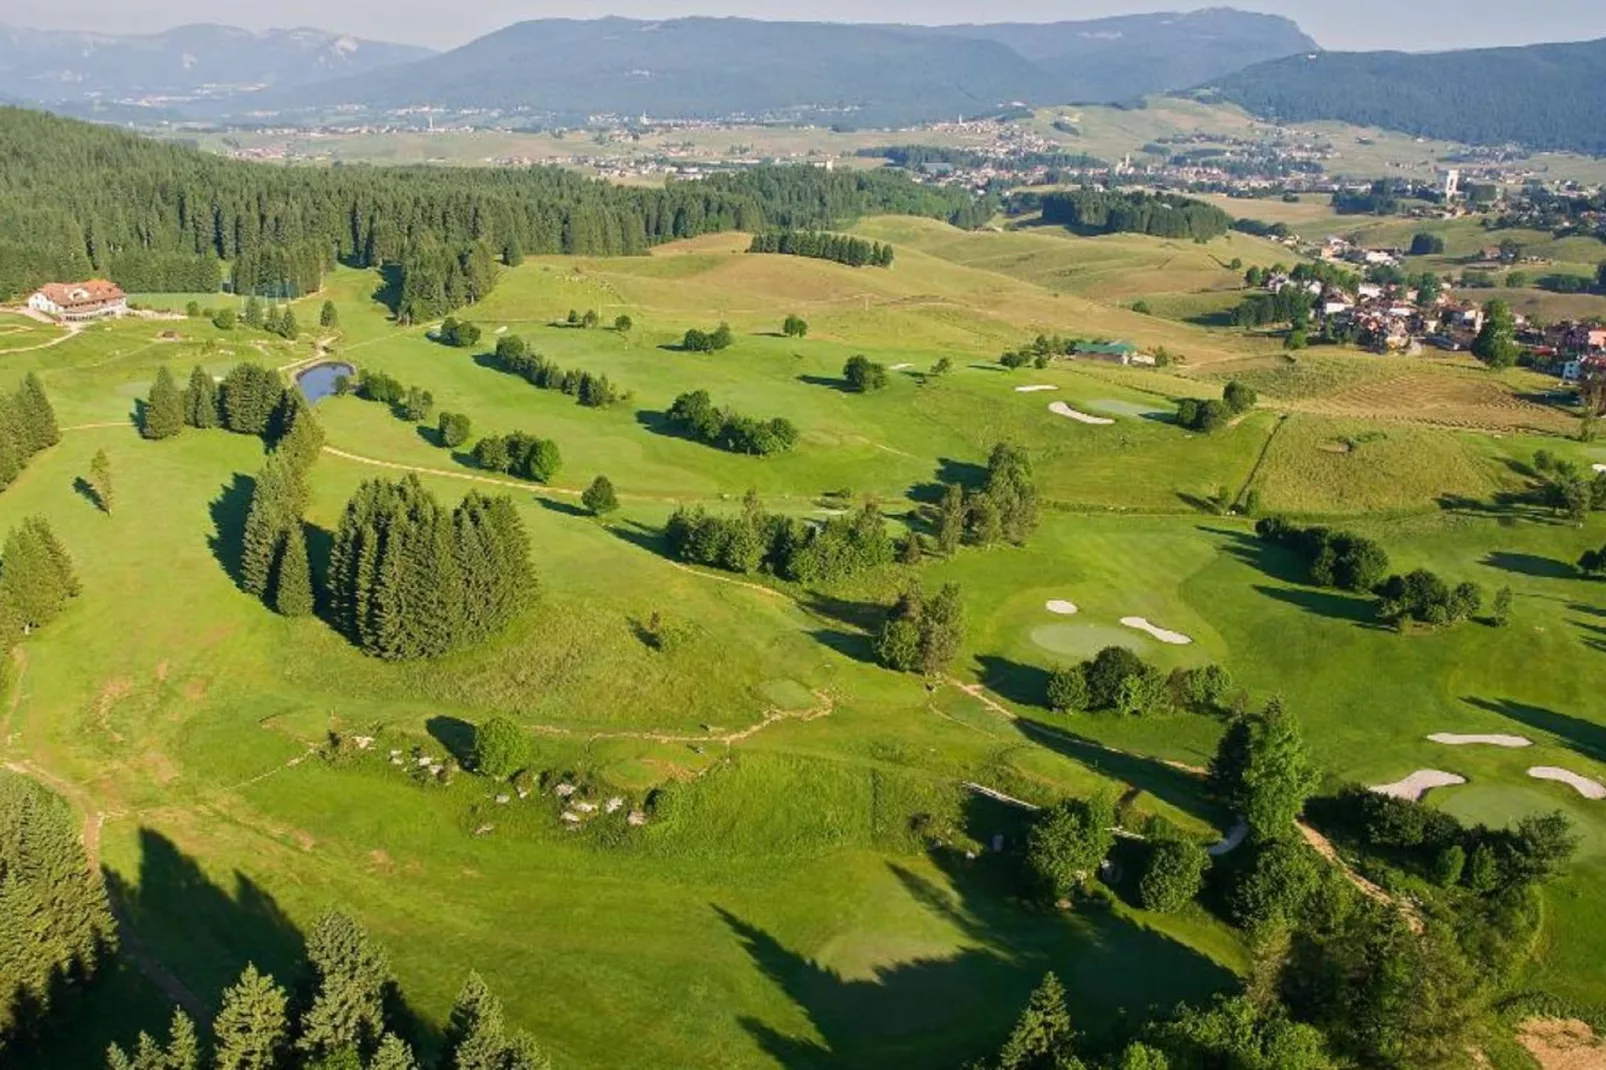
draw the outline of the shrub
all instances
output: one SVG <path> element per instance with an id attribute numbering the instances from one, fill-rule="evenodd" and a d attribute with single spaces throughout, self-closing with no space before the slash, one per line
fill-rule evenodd
<path id="1" fill-rule="evenodd" d="M 504 777 L 512 774 L 522 767 L 528 755 L 527 741 L 522 730 L 510 718 L 495 716 L 477 727 L 474 736 L 474 762 L 476 770 L 487 776 Z"/>
<path id="2" fill-rule="evenodd" d="M 1083 665 L 1057 668 L 1049 676 L 1047 688 L 1048 705 L 1053 709 L 1064 712 L 1078 712 L 1088 709 L 1090 702 L 1090 696 L 1086 672 Z"/>
<path id="3" fill-rule="evenodd" d="M 471 433 L 471 420 L 466 414 L 446 412 L 441 412 L 438 419 L 439 441 L 443 447 L 455 449 L 467 441 Z"/>
<path id="4" fill-rule="evenodd" d="M 871 361 L 863 355 L 856 355 L 849 358 L 843 369 L 843 378 L 851 391 L 861 393 L 873 392 L 884 388 L 887 384 L 887 372 L 884 365 Z"/>
<path id="5" fill-rule="evenodd" d="M 1200 891 L 1209 859 L 1204 850 L 1194 842 L 1179 838 L 1166 838 L 1152 844 L 1138 887 L 1138 899 L 1145 909 L 1165 913 L 1174 913 L 1183 909 Z"/>

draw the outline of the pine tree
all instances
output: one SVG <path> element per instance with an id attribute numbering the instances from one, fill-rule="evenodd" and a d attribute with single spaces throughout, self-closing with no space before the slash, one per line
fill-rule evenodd
<path id="1" fill-rule="evenodd" d="M 1053 972 L 1046 974 L 1029 999 L 1015 1027 L 1000 1051 L 996 1065 L 999 1070 L 1027 1070 L 1058 1065 L 1057 1056 L 1074 1056 L 1071 1049 L 1074 1035 L 1063 987 Z"/>
<path id="2" fill-rule="evenodd" d="M 259 973 L 253 965 L 247 965 L 238 982 L 224 992 L 222 1004 L 213 1026 L 216 1070 L 276 1070 L 288 1037 L 287 996 L 270 976 Z"/>
<path id="3" fill-rule="evenodd" d="M 582 494 L 582 503 L 592 515 L 600 517 L 613 512 L 618 508 L 618 501 L 612 482 L 604 475 L 598 475 Z"/>
<path id="4" fill-rule="evenodd" d="M 141 432 L 148 439 L 159 440 L 175 436 L 183 430 L 186 415 L 184 401 L 168 368 L 164 366 L 159 369 L 148 398 L 142 421 Z"/>
<path id="5" fill-rule="evenodd" d="M 298 524 L 285 534 L 274 582 L 274 607 L 281 615 L 292 618 L 310 616 L 315 608 L 312 579 L 307 554 L 305 535 Z"/>
<path id="6" fill-rule="evenodd" d="M 278 332 L 283 338 L 293 341 L 299 337 L 299 326 L 293 308 L 287 305 L 284 309 L 279 321 Z"/>
<path id="7" fill-rule="evenodd" d="M 198 364 L 192 371 L 183 399 L 185 423 L 192 427 L 205 429 L 218 426 L 219 418 L 218 387 L 211 374 Z"/>
<path id="8" fill-rule="evenodd" d="M 462 987 L 452 1009 L 447 1030 L 447 1065 L 454 1070 L 502 1070 L 507 1043 L 504 1034 L 502 1005 L 477 972 L 471 972 Z"/>
<path id="9" fill-rule="evenodd" d="M 368 1070 L 419 1070 L 417 1062 L 411 1050 L 404 1041 L 392 1034 L 385 1034 L 373 1058 L 368 1065 Z"/>
<path id="10" fill-rule="evenodd" d="M 171 1023 L 163 1070 L 201 1070 L 201 1057 L 199 1042 L 194 1023 L 181 1009 L 175 1009 Z"/>
<path id="11" fill-rule="evenodd" d="M 89 471 L 89 485 L 101 510 L 108 515 L 112 512 L 114 495 L 110 459 L 103 448 L 98 450 L 91 461 Z"/>
<path id="12" fill-rule="evenodd" d="M 261 299 L 255 295 L 250 295 L 246 302 L 242 319 L 248 327 L 260 329 L 266 324 Z"/>
<path id="13" fill-rule="evenodd" d="M 282 313 L 279 305 L 272 305 L 263 317 L 262 326 L 265 331 L 272 334 L 279 334 L 282 330 Z"/>
<path id="14" fill-rule="evenodd" d="M 319 323 L 321 327 L 331 329 L 339 329 L 339 317 L 338 310 L 332 300 L 327 300 L 323 303 L 320 313 Z"/>
<path id="15" fill-rule="evenodd" d="M 53 619 L 80 590 L 70 559 L 43 517 L 29 517 L 8 534 L 0 560 L 0 603 L 18 627 L 28 629 L 43 626 Z"/>
<path id="16" fill-rule="evenodd" d="M 263 597 L 268 596 L 280 557 L 285 548 L 288 532 L 299 526 L 306 500 L 306 490 L 302 473 L 287 457 L 275 452 L 257 476 L 244 527 L 240 567 L 242 587 L 250 593 Z"/>
<path id="17" fill-rule="evenodd" d="M 24 432 L 27 456 L 60 442 L 60 434 L 54 410 L 44 390 L 43 384 L 36 373 L 29 371 L 17 393 L 16 407 Z"/>
<path id="18" fill-rule="evenodd" d="M 262 435 L 270 431 L 274 415 L 281 404 L 284 388 L 276 373 L 260 365 L 250 362 L 244 362 L 232 368 L 222 383 L 220 412 L 223 426 L 236 433 Z"/>
<path id="19" fill-rule="evenodd" d="M 959 484 L 946 484 L 938 513 L 938 547 L 944 555 L 951 555 L 958 549 L 964 534 L 966 519 L 966 510 L 963 491 Z"/>
<path id="20" fill-rule="evenodd" d="M 313 1002 L 303 1016 L 297 1049 L 317 1056 L 344 1048 L 367 1052 L 378 1048 L 384 1029 L 384 1006 L 387 990 L 394 984 L 387 953 L 349 916 L 332 911 L 319 919 L 307 941 L 307 955 L 313 971 L 315 988 Z"/>

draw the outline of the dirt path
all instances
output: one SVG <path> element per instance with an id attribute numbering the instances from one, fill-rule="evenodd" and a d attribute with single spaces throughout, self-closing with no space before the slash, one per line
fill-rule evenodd
<path id="1" fill-rule="evenodd" d="M 803 710 L 768 709 L 760 720 L 743 729 L 727 733 L 679 734 L 644 731 L 586 732 L 559 725 L 528 725 L 531 730 L 545 735 L 569 738 L 583 736 L 587 743 L 605 740 L 638 740 L 670 744 L 719 744 L 730 745 L 745 740 L 778 723 L 790 720 L 809 722 L 829 715 L 835 708 L 834 699 L 826 692 L 814 691 L 814 696 L 820 701 L 820 705 Z"/>
<path id="2" fill-rule="evenodd" d="M 0 349 L 0 357 L 43 350 L 59 345 L 77 336 L 85 326 L 80 323 L 59 323 L 34 313 L 30 310 L 8 308 L 0 311 L 12 312 L 51 326 L 61 328 L 63 333 L 45 342 L 8 349 Z"/>
<path id="3" fill-rule="evenodd" d="M 110 897 L 110 905 L 119 938 L 119 952 L 155 987 L 168 999 L 182 1008 L 203 1028 L 211 1022 L 212 1010 L 192 992 L 146 948 L 140 940 L 123 906 L 116 897 Z M 104 824 L 110 818 L 126 816 L 123 811 L 101 811 L 86 790 L 26 760 L 5 763 L 8 770 L 43 782 L 85 813 L 83 839 L 89 874 L 98 876 L 101 868 L 101 835 Z"/>
<path id="4" fill-rule="evenodd" d="M 29 663 L 25 649 L 20 644 L 13 648 L 11 659 L 15 668 L 15 676 L 11 683 L 11 691 L 7 704 L 4 721 L 0 723 L 0 747 L 9 747 L 11 742 L 11 727 L 17 710 L 23 696 L 23 686 Z"/>

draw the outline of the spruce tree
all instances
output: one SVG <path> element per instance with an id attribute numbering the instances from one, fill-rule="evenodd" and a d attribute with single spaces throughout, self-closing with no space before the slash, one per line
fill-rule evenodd
<path id="1" fill-rule="evenodd" d="M 183 430 L 186 415 L 184 400 L 169 369 L 164 366 L 159 369 L 148 397 L 143 416 L 141 431 L 144 437 L 155 440 L 173 437 Z"/>
<path id="2" fill-rule="evenodd" d="M 283 545 L 273 583 L 274 608 L 282 615 L 290 618 L 310 616 L 315 608 L 313 585 L 307 553 L 305 533 L 298 522 L 285 533 Z"/>
<path id="3" fill-rule="evenodd" d="M 582 494 L 582 503 L 592 515 L 602 517 L 618 509 L 618 501 L 612 482 L 604 475 L 598 475 Z"/>
<path id="4" fill-rule="evenodd" d="M 253 965 L 247 965 L 238 982 L 224 992 L 222 1005 L 213 1025 L 216 1070 L 277 1070 L 288 1038 L 287 998 L 285 993 L 270 976 L 259 973 Z"/>
<path id="5" fill-rule="evenodd" d="M 205 429 L 219 426 L 218 386 L 211 374 L 198 364 L 192 371 L 184 395 L 185 423 L 192 427 Z"/>
<path id="6" fill-rule="evenodd" d="M 278 332 L 283 338 L 293 341 L 299 337 L 299 326 L 293 308 L 287 305 L 284 309 L 279 321 Z"/>
<path id="7" fill-rule="evenodd" d="M 271 455 L 256 479 L 244 527 L 240 568 L 242 586 L 250 593 L 263 597 L 269 596 L 275 571 L 291 530 L 298 527 L 306 504 L 306 489 L 302 472 L 287 457 L 276 452 Z"/>
<path id="8" fill-rule="evenodd" d="M 316 1056 L 342 1049 L 373 1051 L 379 1048 L 384 1028 L 384 1003 L 393 980 L 387 954 L 352 918 L 340 912 L 329 912 L 319 919 L 307 940 L 307 955 L 313 971 L 315 989 L 312 1003 L 303 1016 L 297 1049 Z"/>
<path id="9" fill-rule="evenodd" d="M 471 972 L 462 987 L 452 1009 L 447 1030 L 447 1065 L 454 1070 L 503 1070 L 503 1061 L 507 1046 L 504 1030 L 502 1005 L 477 972 Z"/>
<path id="10" fill-rule="evenodd" d="M 964 535 L 966 520 L 966 509 L 963 490 L 959 484 L 946 484 L 938 512 L 938 547 L 944 555 L 952 555 L 959 547 Z"/>
<path id="11" fill-rule="evenodd" d="M 244 362 L 234 367 L 225 378 L 220 391 L 222 424 L 230 431 L 243 434 L 263 435 L 269 432 L 274 415 L 280 405 L 284 389 L 276 373 L 260 365 L 250 362 Z"/>
<path id="12" fill-rule="evenodd" d="M 282 313 L 280 307 L 275 304 L 269 308 L 263 317 L 262 326 L 265 331 L 272 334 L 280 334 L 282 330 Z"/>
<path id="13" fill-rule="evenodd" d="M 97 451 L 90 463 L 88 481 L 100 509 L 108 515 L 112 512 L 114 495 L 110 459 L 103 448 Z"/>
<path id="14" fill-rule="evenodd" d="M 1063 987 L 1054 973 L 1049 972 L 1032 993 L 1015 1027 L 1000 1051 L 997 1062 L 998 1070 L 1030 1070 L 1034 1068 L 1064 1065 L 1062 1058 L 1074 1059 L 1072 1048 L 1074 1035 Z"/>
<path id="15" fill-rule="evenodd" d="M 338 311 L 332 300 L 326 300 L 323 304 L 320 312 L 319 325 L 324 328 L 335 329 L 339 328 L 339 318 Z"/>
<path id="16" fill-rule="evenodd" d="M 368 1065 L 368 1070 L 419 1070 L 417 1062 L 411 1050 L 406 1043 L 393 1034 L 386 1034 L 382 1039 L 377 1051 Z"/>
<path id="17" fill-rule="evenodd" d="M 247 298 L 242 318 L 243 322 L 249 327 L 259 329 L 263 327 L 265 323 L 264 311 L 260 298 L 253 294 Z"/>
<path id="18" fill-rule="evenodd" d="M 54 411 L 37 373 L 29 372 L 18 390 L 15 405 L 20 419 L 27 456 L 59 443 L 60 435 Z"/>
<path id="19" fill-rule="evenodd" d="M 80 590 L 70 559 L 43 517 L 35 517 L 26 519 L 8 534 L 0 558 L 0 603 L 21 628 L 30 629 L 48 624 Z"/>

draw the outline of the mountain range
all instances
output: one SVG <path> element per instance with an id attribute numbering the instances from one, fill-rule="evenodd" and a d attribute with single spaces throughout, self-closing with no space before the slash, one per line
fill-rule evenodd
<path id="1" fill-rule="evenodd" d="M 1568 150 L 1606 156 L 1606 39 L 1593 41 L 1421 54 L 1383 52 L 1303 54 L 1257 64 L 1211 81 L 1206 93 L 1237 104 L 1259 116 L 1294 122 L 1328 119 L 1393 129 L 1421 136 L 1486 145 L 1513 143 L 1531 148 Z"/>
<path id="2" fill-rule="evenodd" d="M 1252 63 L 1318 47 L 1293 22 L 1280 17 L 1214 9 L 1038 25 L 1010 24 L 937 27 L 764 21 L 731 18 L 540 20 L 517 23 L 441 54 L 300 29 L 257 34 L 215 26 L 188 27 L 142 37 L 0 29 L 0 93 L 71 111 L 85 104 L 136 100 L 195 116 L 319 110 L 355 105 L 376 113 L 425 104 L 457 110 L 507 109 L 567 122 L 602 113 L 678 118 L 776 114 L 870 126 L 993 113 L 1012 102 L 1057 103 L 1116 101 L 1194 85 Z"/>
<path id="3" fill-rule="evenodd" d="M 128 100 L 184 102 L 205 98 L 228 98 L 270 87 L 283 88 L 365 72 L 428 57 L 429 49 L 378 42 L 306 28 L 257 32 L 203 23 L 150 34 L 118 35 L 79 31 L 52 31 L 0 26 L 0 97 L 53 105 Z"/>

